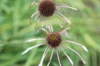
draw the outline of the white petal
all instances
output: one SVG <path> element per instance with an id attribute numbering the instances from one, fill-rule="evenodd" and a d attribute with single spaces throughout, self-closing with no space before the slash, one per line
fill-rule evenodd
<path id="1" fill-rule="evenodd" d="M 82 47 L 87 53 L 88 51 L 88 49 L 83 45 L 73 41 L 68 40 L 64 40 L 67 42 L 78 45 Z"/>
<path id="2" fill-rule="evenodd" d="M 69 35 L 67 31 L 65 31 L 65 34 L 68 39 Z"/>
<path id="3" fill-rule="evenodd" d="M 51 54 L 50 59 L 47 65 L 48 66 L 49 66 L 52 59 L 53 53 L 54 53 L 54 49 L 53 49 Z"/>
<path id="4" fill-rule="evenodd" d="M 31 39 L 24 41 L 27 42 L 32 42 L 38 40 L 46 40 L 43 38 L 33 38 L 35 39 Z"/>
<path id="5" fill-rule="evenodd" d="M 50 25 L 47 25 L 47 29 L 48 28 L 51 33 L 52 31 Z"/>
<path id="6" fill-rule="evenodd" d="M 58 61 L 60 66 L 62 66 L 59 56 L 58 50 L 56 50 Z"/>
<path id="7" fill-rule="evenodd" d="M 45 45 L 43 44 L 40 44 L 30 47 L 23 52 L 22 55 L 26 53 L 32 49 L 38 47 L 42 45 Z"/>
<path id="8" fill-rule="evenodd" d="M 43 28 L 41 28 L 42 30 L 48 34 L 49 34 L 47 30 Z"/>
<path id="9" fill-rule="evenodd" d="M 32 7 L 34 4 L 38 5 L 38 3 L 36 3 L 36 0 L 34 0 L 31 5 Z"/>
<path id="10" fill-rule="evenodd" d="M 44 22 L 42 22 L 42 27 L 44 27 Z"/>
<path id="11" fill-rule="evenodd" d="M 50 48 L 49 46 L 49 48 L 47 47 L 44 52 L 41 60 L 39 65 L 37 66 L 42 66 L 43 65 L 43 61 Z"/>
<path id="12" fill-rule="evenodd" d="M 50 22 L 50 27 L 52 32 L 53 32 L 53 28 L 51 23 Z"/>
<path id="13" fill-rule="evenodd" d="M 32 18 L 39 12 L 36 12 L 32 14 L 31 18 Z"/>
<path id="14" fill-rule="evenodd" d="M 61 31 L 60 33 L 62 34 L 71 28 L 69 27 L 67 27 L 67 28 Z"/>
<path id="15" fill-rule="evenodd" d="M 66 5 L 67 4 L 62 4 L 59 6 L 57 7 L 63 7 L 68 8 L 74 10 L 78 11 L 77 10 L 79 9 Z"/>
<path id="16" fill-rule="evenodd" d="M 37 15 L 35 19 L 36 22 L 39 18 L 40 16 L 41 15 Z"/>
<path id="17" fill-rule="evenodd" d="M 65 49 L 61 48 L 64 53 L 70 62 L 72 66 L 74 66 L 74 64 L 72 60 L 64 50 Z"/>
<path id="18" fill-rule="evenodd" d="M 66 21 L 71 25 L 72 25 L 69 19 L 68 19 L 63 15 L 59 12 L 57 12 L 57 14 L 60 18 L 66 22 Z"/>
<path id="19" fill-rule="evenodd" d="M 69 49 L 71 50 L 78 55 L 84 64 L 86 64 L 86 63 L 79 53 L 73 49 L 67 46 L 68 45 L 63 45 L 65 46 Z"/>

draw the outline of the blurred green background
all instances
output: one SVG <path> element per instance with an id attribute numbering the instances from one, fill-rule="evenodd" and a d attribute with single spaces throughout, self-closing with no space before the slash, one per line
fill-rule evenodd
<path id="1" fill-rule="evenodd" d="M 38 66 L 39 63 L 41 59 L 43 52 L 45 48 L 44 46 L 34 49 L 30 51 L 26 54 L 25 55 L 21 55 L 22 52 L 27 48 L 35 44 L 41 43 L 41 41 L 36 42 L 32 43 L 25 43 L 24 41 L 31 38 L 42 37 L 43 37 L 42 33 L 44 34 L 42 31 L 38 32 L 34 29 L 35 24 L 36 26 L 36 20 L 35 22 L 33 17 L 32 23 L 30 26 L 29 22 L 31 14 L 36 11 L 37 7 L 35 6 L 29 9 L 29 7 L 32 2 L 32 0 L 0 0 L 0 66 Z M 75 66 L 100 66 L 100 0 L 56 0 L 57 3 L 64 3 L 69 5 L 75 7 L 80 10 L 81 13 L 67 9 L 63 9 L 61 10 L 62 14 L 63 14 L 70 19 L 72 23 L 72 27 L 71 30 L 68 31 L 70 36 L 69 39 L 83 44 L 88 48 L 89 52 L 89 53 L 84 52 L 83 49 L 78 46 L 74 45 L 76 46 L 69 45 L 71 46 L 80 53 L 85 60 L 86 61 L 86 65 L 83 64 L 78 56 L 69 50 L 66 49 L 66 51 L 71 58 L 73 59 Z M 62 52 L 60 50 L 60 56 L 63 66 L 71 66 L 68 60 Z M 56 53 L 54 53 L 53 59 L 50 66 L 59 66 L 58 63 L 56 56 Z M 50 55 L 51 52 L 49 52 L 46 57 L 44 61 L 44 66 L 48 63 Z M 51 18 L 52 23 L 54 23 L 53 25 L 55 30 L 58 30 L 58 26 L 56 24 L 55 20 Z M 55 18 L 58 22 L 63 23 L 57 16 L 52 17 Z"/>

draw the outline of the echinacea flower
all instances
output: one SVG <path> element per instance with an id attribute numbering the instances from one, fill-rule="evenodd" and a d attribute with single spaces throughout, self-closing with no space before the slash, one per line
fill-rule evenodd
<path id="1" fill-rule="evenodd" d="M 37 22 L 37 23 L 41 21 L 42 19 L 43 18 L 45 18 L 50 21 L 51 20 L 47 19 L 55 14 L 61 19 L 65 22 L 70 24 L 71 26 L 71 24 L 70 20 L 65 17 L 60 11 L 62 8 L 68 8 L 74 10 L 78 11 L 77 10 L 77 9 L 73 7 L 69 6 L 65 4 L 57 4 L 56 5 L 55 0 L 39 0 L 39 3 L 35 2 L 38 0 L 34 0 L 31 5 L 31 8 L 34 4 L 38 6 L 38 10 L 32 14 L 31 19 L 36 15 L 37 15 L 35 19 Z M 42 27 L 43 27 L 45 23 L 44 22 L 44 21 L 42 21 Z M 43 19 L 44 20 L 46 19 Z M 51 23 L 51 25 L 52 25 L 52 24 Z M 50 26 L 50 25 L 49 24 L 49 26 Z"/>
<path id="2" fill-rule="evenodd" d="M 68 59 L 72 66 L 74 66 L 74 63 L 70 57 L 65 51 L 62 47 L 62 46 L 67 48 L 68 49 L 72 51 L 79 56 L 83 63 L 86 64 L 86 63 L 79 53 L 70 47 L 63 43 L 67 42 L 70 43 L 74 45 L 77 45 L 81 47 L 87 52 L 88 52 L 87 48 L 83 45 L 73 41 L 64 39 L 63 40 L 62 35 L 64 35 L 65 31 L 69 30 L 71 28 L 67 28 L 59 32 L 53 32 L 55 31 L 51 32 L 52 31 L 48 32 L 46 29 L 42 28 L 46 31 L 47 35 L 45 38 L 35 38 L 27 40 L 25 41 L 27 42 L 31 42 L 35 41 L 39 40 L 37 41 L 44 40 L 45 40 L 45 43 L 38 44 L 34 46 L 32 46 L 25 50 L 22 54 L 22 55 L 26 53 L 34 48 L 44 45 L 47 45 L 46 50 L 45 48 L 44 52 L 42 56 L 42 60 L 41 58 L 40 62 L 38 66 L 43 66 L 43 62 L 45 57 L 50 49 L 52 49 L 52 51 L 49 62 L 48 62 L 47 66 L 49 66 L 51 62 L 54 51 L 55 49 L 56 51 L 56 52 L 58 60 L 60 66 L 62 66 L 59 54 L 58 49 L 59 47 Z"/>

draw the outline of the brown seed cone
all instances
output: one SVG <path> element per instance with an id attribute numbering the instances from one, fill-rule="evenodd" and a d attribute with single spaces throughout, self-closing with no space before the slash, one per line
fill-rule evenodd
<path id="1" fill-rule="evenodd" d="M 48 45 L 54 48 L 55 48 L 60 45 L 62 40 L 60 34 L 55 32 L 52 32 L 52 33 L 48 35 L 47 40 Z"/>
<path id="2" fill-rule="evenodd" d="M 49 0 L 44 0 L 44 1 L 40 3 L 39 7 L 39 11 L 41 15 L 47 17 L 52 16 L 55 11 L 55 3 L 53 1 Z"/>

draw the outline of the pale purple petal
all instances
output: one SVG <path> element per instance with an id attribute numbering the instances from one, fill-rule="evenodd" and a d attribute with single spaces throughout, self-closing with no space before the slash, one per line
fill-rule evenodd
<path id="1" fill-rule="evenodd" d="M 70 27 L 67 27 L 67 28 L 61 31 L 60 34 L 62 35 L 65 31 L 70 30 Z"/>

